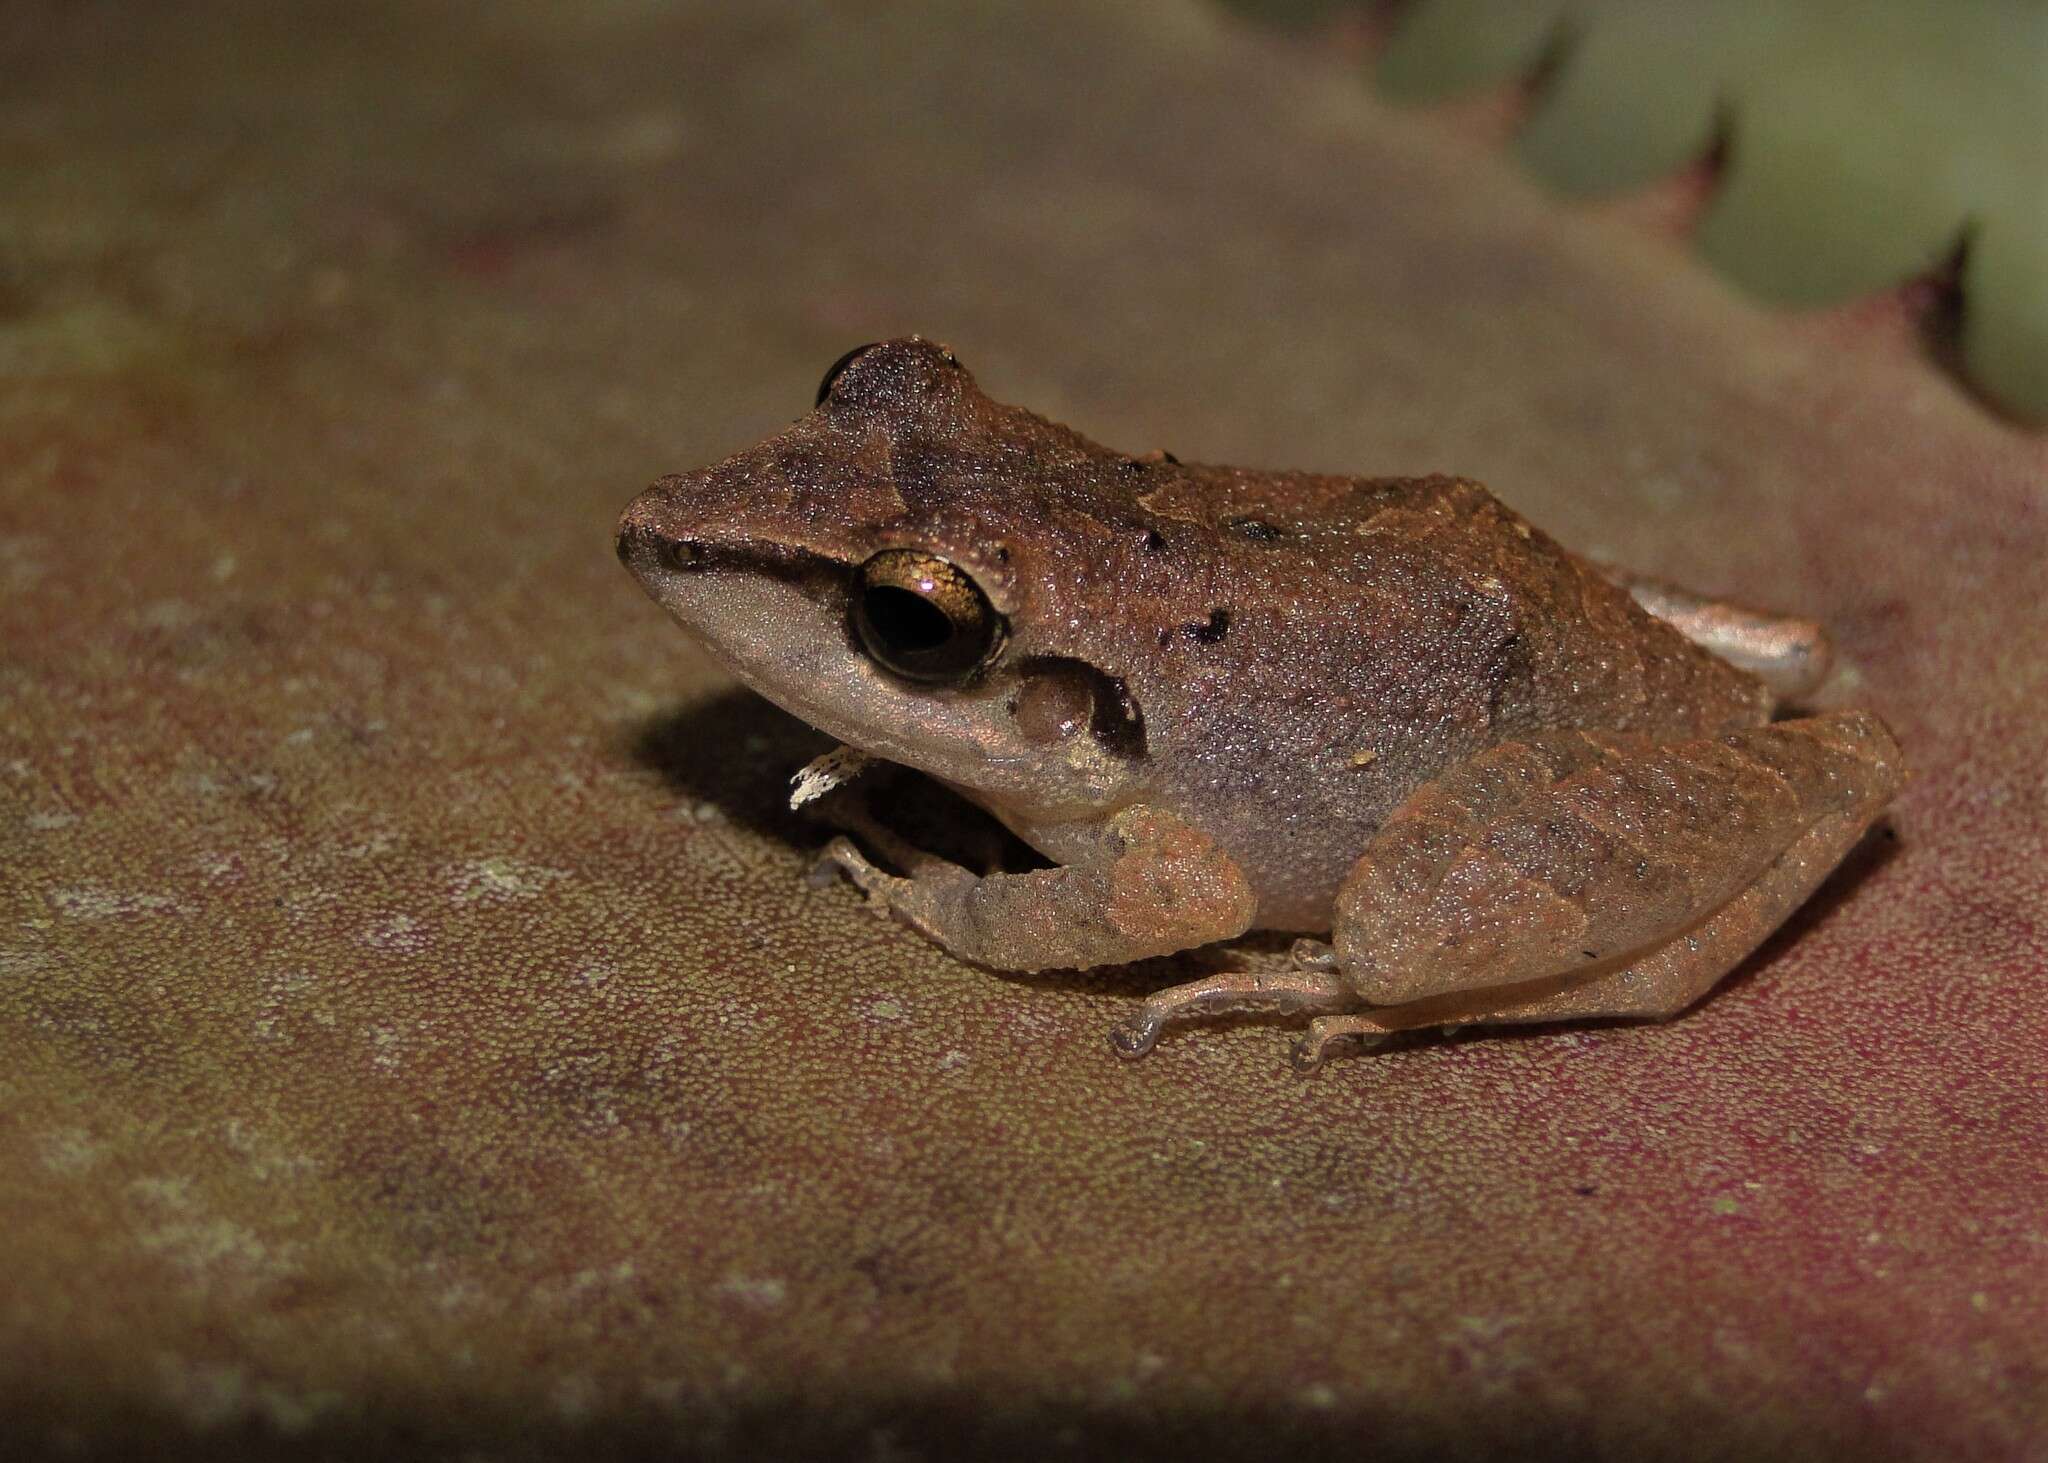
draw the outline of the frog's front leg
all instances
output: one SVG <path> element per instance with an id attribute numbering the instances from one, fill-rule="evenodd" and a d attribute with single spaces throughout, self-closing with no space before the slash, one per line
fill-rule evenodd
<path id="1" fill-rule="evenodd" d="M 1207 836 L 1163 810 L 1137 804 L 1107 819 L 1095 855 L 1056 868 L 982 877 L 906 844 L 867 819 L 854 825 L 884 855 L 904 868 L 907 878 L 877 869 L 849 839 L 836 839 L 823 854 L 820 868 L 837 867 L 898 917 L 954 954 L 998 970 L 1035 970 L 1123 964 L 1234 937 L 1250 927 L 1256 904 L 1245 874 Z"/>

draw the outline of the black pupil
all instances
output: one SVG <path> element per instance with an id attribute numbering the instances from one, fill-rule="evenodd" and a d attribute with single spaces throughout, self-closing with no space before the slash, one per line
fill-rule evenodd
<path id="1" fill-rule="evenodd" d="M 928 600 L 915 592 L 895 586 L 877 586 L 865 590 L 863 604 L 867 622 L 888 650 L 896 655 L 913 655 L 932 652 L 943 647 L 953 638 L 955 628 L 951 620 Z"/>

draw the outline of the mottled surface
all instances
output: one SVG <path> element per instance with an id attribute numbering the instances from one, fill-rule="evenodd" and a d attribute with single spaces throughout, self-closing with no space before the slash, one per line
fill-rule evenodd
<path id="1" fill-rule="evenodd" d="M 1376 106 L 1346 76 L 1191 7 L 931 5 L 844 7 L 345 7 L 25 5 L 0 31 L 0 1226 L 0 1397 L 38 1448 L 167 1438 L 517 1453 L 601 1442 L 716 1452 L 803 1441 L 862 1456 L 947 1456 L 966 1438 L 1038 1457 L 1182 1442 L 1261 1457 L 1275 1440 L 1303 1449 L 2038 1457 L 2048 1430 L 2048 1211 L 2041 610 L 2048 458 L 1859 315 L 1780 324 L 1618 217 L 1560 211 L 1493 157 Z M 760 439 L 807 405 L 820 365 L 849 344 L 915 328 L 953 341 L 989 387 L 1108 440 L 1226 462 L 1475 475 L 1575 547 L 1830 621 L 1850 667 L 1840 694 L 1884 713 L 1918 769 L 1892 825 L 1759 960 L 1686 1021 L 1406 1048 L 1296 1081 L 1272 1026 L 1215 1029 L 1121 1064 L 1101 1036 L 1132 995 L 1183 970 L 1020 980 L 965 967 L 799 875 L 818 834 L 778 812 L 786 775 L 819 745 L 696 661 L 611 558 L 612 517 L 647 479 Z"/>

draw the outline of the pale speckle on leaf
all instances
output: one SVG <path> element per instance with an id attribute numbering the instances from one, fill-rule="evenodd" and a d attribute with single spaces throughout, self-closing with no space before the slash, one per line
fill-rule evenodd
<path id="1" fill-rule="evenodd" d="M 363 930 L 358 937 L 363 944 L 379 950 L 407 952 L 421 950 L 431 941 L 420 921 L 405 913 L 397 913 L 375 922 Z"/>
<path id="2" fill-rule="evenodd" d="M 780 1307 L 786 1298 L 786 1285 L 780 1278 L 731 1275 L 717 1285 L 715 1292 L 719 1297 L 735 1301 L 755 1309 L 768 1310 Z"/>
<path id="3" fill-rule="evenodd" d="M 538 865 L 506 856 L 495 856 L 458 866 L 452 873 L 452 898 L 458 905 L 487 901 L 508 901 L 536 897 L 550 885 L 570 877 L 566 871 Z"/>
<path id="4" fill-rule="evenodd" d="M 51 902 L 59 914 L 70 918 L 92 920 L 168 912 L 177 909 L 176 901 L 168 895 L 118 890 L 102 884 L 88 884 L 59 889 L 50 894 Z"/>
<path id="5" fill-rule="evenodd" d="M 107 1151 L 107 1145 L 94 1139 L 84 1129 L 67 1127 L 54 1130 L 44 1135 L 42 1142 L 44 1166 L 52 1172 L 68 1175 L 82 1172 L 96 1165 Z"/>

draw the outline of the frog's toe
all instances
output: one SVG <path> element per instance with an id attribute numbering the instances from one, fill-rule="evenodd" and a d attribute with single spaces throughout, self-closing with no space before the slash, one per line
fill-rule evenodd
<path id="1" fill-rule="evenodd" d="M 1111 1027 L 1109 1034 L 1110 1045 L 1119 1055 L 1129 1059 L 1136 1059 L 1149 1053 L 1157 1043 L 1163 1024 L 1157 1017 L 1142 1010 L 1137 1014 L 1123 1019 Z"/>
<path id="2" fill-rule="evenodd" d="M 1361 1037 L 1363 1049 L 1370 1050 L 1382 1045 L 1393 1033 L 1372 1015 L 1354 1013 L 1323 1016 L 1312 1021 L 1307 1032 L 1294 1046 L 1291 1056 L 1293 1068 L 1305 1075 L 1317 1071 L 1324 1062 L 1329 1047 L 1333 1042 Z"/>
<path id="3" fill-rule="evenodd" d="M 1323 1061 L 1324 1042 L 1318 1041 L 1312 1033 L 1299 1038 L 1292 1046 L 1289 1053 L 1289 1064 L 1296 1073 L 1303 1076 L 1310 1076 L 1320 1071 Z"/>
<path id="4" fill-rule="evenodd" d="M 1290 950 L 1291 961 L 1295 969 L 1323 973 L 1335 973 L 1339 968 L 1337 955 L 1333 946 L 1327 942 L 1306 938 L 1295 940 Z"/>
<path id="5" fill-rule="evenodd" d="M 812 888 L 823 889 L 842 875 L 869 895 L 880 897 L 898 880 L 877 868 L 851 839 L 841 836 L 833 839 L 819 854 L 805 880 Z"/>
<path id="6" fill-rule="evenodd" d="M 858 850 L 845 837 L 836 837 L 818 852 L 805 877 L 806 884 L 813 889 L 824 889 L 841 877 L 855 878 L 852 865 L 862 860 Z"/>

